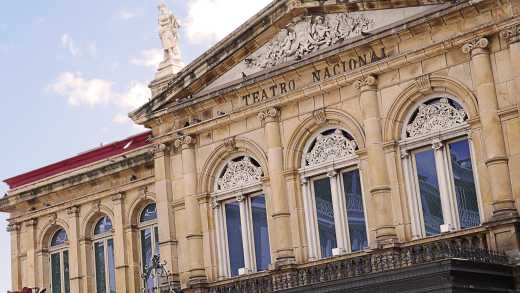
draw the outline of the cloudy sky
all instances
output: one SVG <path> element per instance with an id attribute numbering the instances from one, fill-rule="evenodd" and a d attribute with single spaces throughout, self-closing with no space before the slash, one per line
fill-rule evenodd
<path id="1" fill-rule="evenodd" d="M 126 114 L 146 101 L 150 96 L 147 85 L 153 77 L 156 66 L 161 60 L 160 42 L 157 31 L 157 5 L 159 0 L 120 0 L 116 1 L 96 0 L 35 0 L 31 1 L 0 1 L 0 179 L 5 179 L 68 157 L 111 141 L 120 139 L 143 130 L 130 122 Z M 165 0 L 166 4 L 171 8 L 181 21 L 181 47 L 184 63 L 188 63 L 270 2 L 269 0 Z M 0 293 L 10 289 L 10 270 L 7 264 L 9 257 L 9 239 L 5 227 L 6 215 L 0 215 L 0 259 L 4 260 L 0 268 Z M 8 188 L 0 182 L 0 197 Z"/>

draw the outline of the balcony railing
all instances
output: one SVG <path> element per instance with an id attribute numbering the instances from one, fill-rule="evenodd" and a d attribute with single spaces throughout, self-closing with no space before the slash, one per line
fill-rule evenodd
<path id="1" fill-rule="evenodd" d="M 220 282 L 207 289 L 211 293 L 237 293 L 241 292 L 258 293 L 274 292 L 328 282 L 363 276 L 370 274 L 385 272 L 448 259 L 459 259 L 481 263 L 508 265 L 508 258 L 503 254 L 489 250 L 487 246 L 486 236 L 483 231 L 473 234 L 458 236 L 453 238 L 435 239 L 431 242 L 415 243 L 398 247 L 373 251 L 361 256 L 334 258 L 304 265 L 284 271 L 274 271 L 268 274 L 264 273 L 253 276 L 245 276 Z"/>

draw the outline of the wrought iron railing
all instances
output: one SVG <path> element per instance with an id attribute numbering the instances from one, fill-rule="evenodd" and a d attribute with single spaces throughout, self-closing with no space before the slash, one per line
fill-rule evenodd
<path id="1" fill-rule="evenodd" d="M 433 242 L 416 244 L 381 250 L 373 251 L 364 255 L 344 258 L 334 259 L 304 265 L 290 270 L 273 272 L 256 276 L 243 277 L 215 284 L 206 291 L 212 293 L 238 293 L 242 292 L 259 293 L 274 292 L 316 284 L 389 271 L 453 258 L 482 263 L 508 265 L 508 259 L 505 255 L 488 249 L 485 234 L 479 233 L 456 238 L 441 239 Z"/>

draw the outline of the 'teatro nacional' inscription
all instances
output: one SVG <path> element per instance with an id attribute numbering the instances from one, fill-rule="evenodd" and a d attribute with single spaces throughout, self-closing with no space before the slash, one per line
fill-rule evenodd
<path id="1" fill-rule="evenodd" d="M 312 83 L 320 82 L 329 79 L 338 75 L 344 74 L 359 68 L 381 60 L 385 58 L 389 57 L 384 48 L 381 48 L 379 52 L 372 50 L 368 52 L 328 66 L 322 69 L 319 69 L 312 72 Z M 297 89 L 295 80 L 288 80 L 290 81 L 278 83 L 268 87 L 262 88 L 260 90 L 243 95 L 241 98 L 246 106 L 259 103 L 281 95 L 287 94 Z"/>
<path id="2" fill-rule="evenodd" d="M 317 82 L 328 79 L 337 75 L 346 73 L 369 64 L 373 63 L 388 57 L 384 48 L 382 48 L 378 54 L 373 50 L 358 56 L 354 58 L 349 58 L 348 60 L 342 61 L 318 70 L 312 72 L 312 79 L 314 83 Z"/>
<path id="3" fill-rule="evenodd" d="M 296 84 L 294 80 L 290 80 L 287 82 L 282 82 L 271 86 L 266 88 L 262 88 L 261 90 L 250 93 L 246 95 L 242 96 L 242 100 L 244 101 L 245 105 L 249 105 L 258 103 L 269 99 L 277 96 L 287 94 L 287 93 L 296 89 Z"/>

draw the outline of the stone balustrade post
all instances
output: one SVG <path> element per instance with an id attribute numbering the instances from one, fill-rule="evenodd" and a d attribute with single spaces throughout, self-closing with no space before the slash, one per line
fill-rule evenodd
<path id="1" fill-rule="evenodd" d="M 289 201 L 287 195 L 283 172 L 283 150 L 279 120 L 280 111 L 275 108 L 270 108 L 260 112 L 257 116 L 264 126 L 264 133 L 268 149 L 267 158 L 268 156 L 268 166 L 269 178 L 271 189 L 272 215 L 274 228 L 273 231 L 277 231 L 273 241 L 276 261 L 276 265 L 284 265 L 291 264 L 295 262 L 294 252 L 292 248 L 292 239 L 289 206 Z"/>
<path id="2" fill-rule="evenodd" d="M 510 175 L 503 131 L 500 119 L 498 115 L 498 103 L 491 63 L 490 55 L 488 49 L 489 42 L 487 38 L 477 38 L 465 44 L 462 48 L 463 53 L 470 54 L 471 61 L 470 62 L 472 79 L 475 87 L 479 108 L 479 112 L 486 158 L 485 163 L 488 169 L 489 179 L 492 192 L 493 202 L 493 218 L 503 218 L 517 215 L 513 197 Z"/>
<path id="3" fill-rule="evenodd" d="M 189 274 L 189 286 L 197 286 L 207 282 L 207 277 L 204 265 L 203 237 L 201 215 L 199 202 L 197 196 L 197 184 L 198 186 L 195 148 L 195 139 L 190 136 L 185 136 L 175 141 L 175 148 L 181 148 L 184 187 L 185 213 L 185 224 L 187 233 L 186 237 L 188 250 L 186 258 L 188 260 Z"/>
<path id="4" fill-rule="evenodd" d="M 374 205 L 374 209 L 373 214 L 376 221 L 376 243 L 380 246 L 397 242 L 397 236 L 393 217 L 390 181 L 389 178 L 383 146 L 382 131 L 379 106 L 377 95 L 377 80 L 372 75 L 359 80 L 354 83 L 354 87 L 360 90 L 360 101 L 361 107 L 364 117 L 364 125 L 366 136 L 366 146 L 368 158 L 368 171 L 370 186 L 370 192 Z"/>

